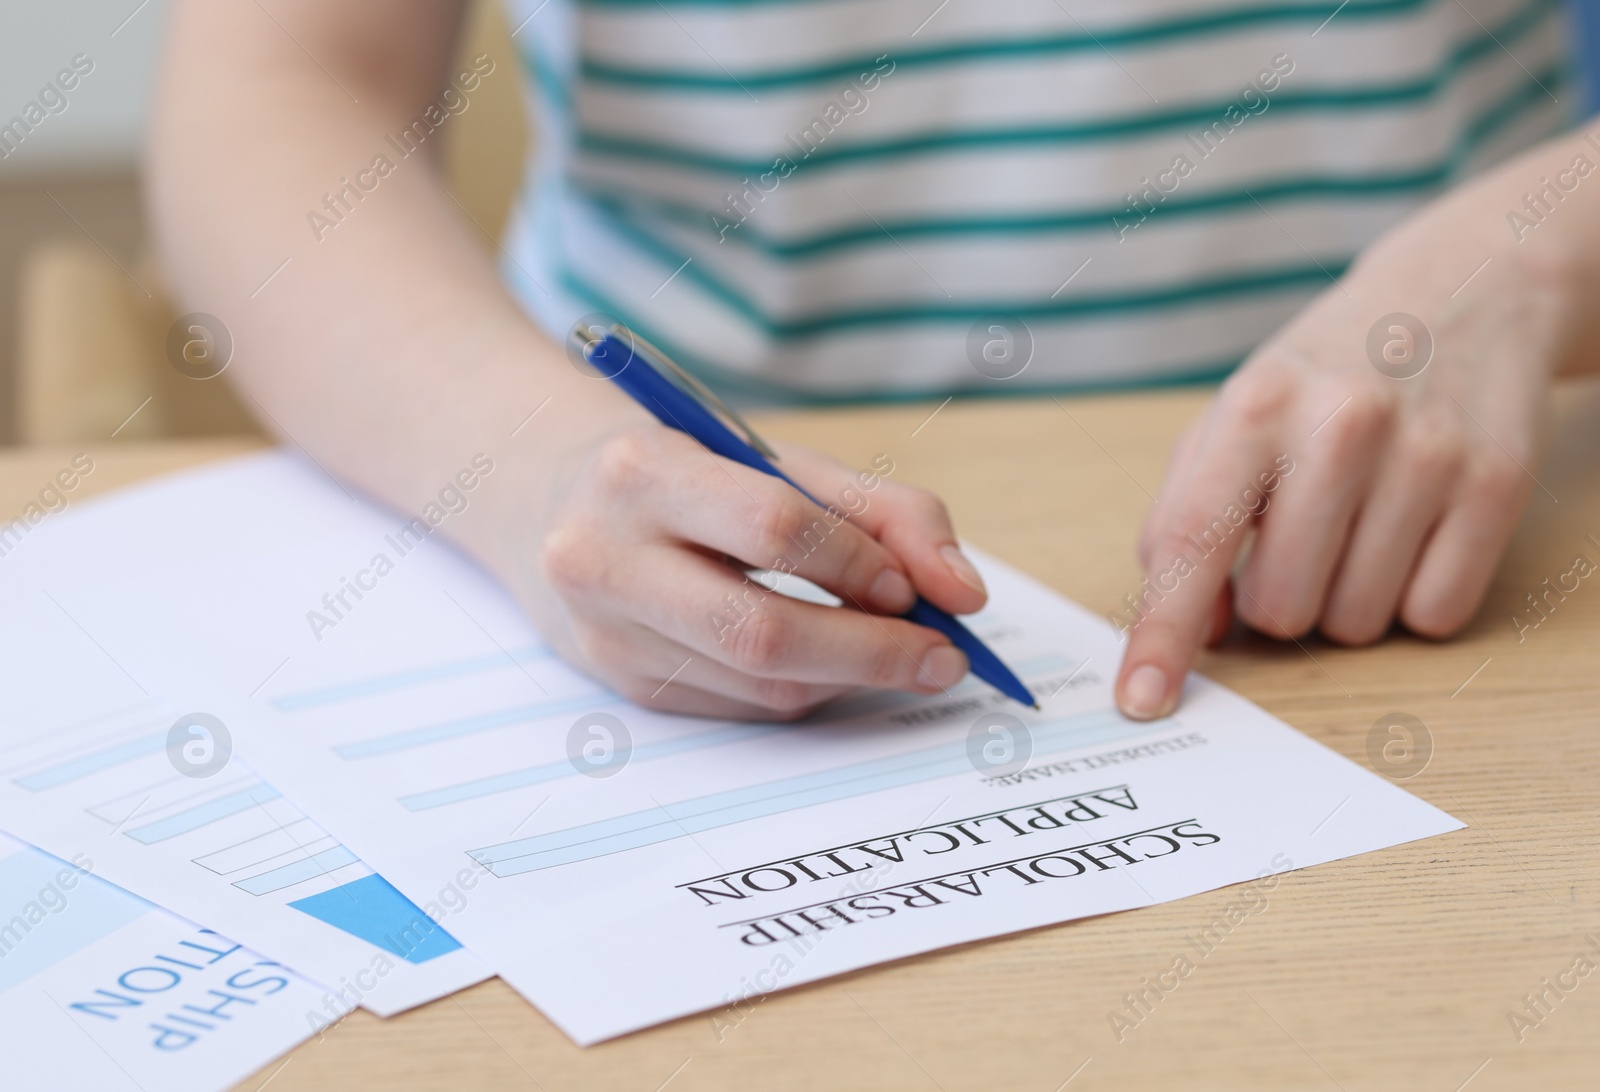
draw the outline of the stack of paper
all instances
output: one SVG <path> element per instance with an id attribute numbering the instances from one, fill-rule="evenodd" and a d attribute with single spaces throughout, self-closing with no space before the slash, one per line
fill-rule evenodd
<path id="1" fill-rule="evenodd" d="M 1459 822 L 1306 738 L 1227 690 L 1194 676 L 1176 716 L 1146 725 L 1121 718 L 1109 691 L 1121 650 L 1109 626 L 996 561 L 980 557 L 992 604 L 970 622 L 1037 694 L 1042 711 L 1022 710 L 972 678 L 943 696 L 860 693 L 795 726 L 665 716 L 632 706 L 554 658 L 503 591 L 436 536 L 401 536 L 402 517 L 353 498 L 304 461 L 278 453 L 248 457 L 126 491 L 49 520 L 0 563 L 0 669 L 17 708 L 0 727 L 0 828 L 172 911 L 289 966 L 270 1018 L 217 1024 L 253 1044 L 227 1056 L 253 1066 L 358 1005 L 388 1015 L 497 973 L 582 1044 L 807 981 L 973 939 L 1160 902 L 1457 829 Z M 106 905 L 140 906 L 139 920 L 85 909 L 71 961 L 40 944 L 48 970 L 20 980 L 0 961 L 0 988 L 48 989 L 65 1007 L 38 1041 L 60 1049 L 86 1033 L 124 1069 L 204 1056 L 205 1036 L 171 1053 L 116 1036 L 75 1002 L 93 977 L 173 949 L 136 957 L 121 939 L 138 925 L 154 939 L 194 932 L 101 883 Z M 221 1083 L 239 1074 L 196 1062 L 170 1079 Z M 45 859 L 22 850 L 21 881 L 11 900 L 28 895 Z"/>

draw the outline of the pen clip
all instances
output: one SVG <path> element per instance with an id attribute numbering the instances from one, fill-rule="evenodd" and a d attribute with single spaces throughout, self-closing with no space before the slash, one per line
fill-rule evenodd
<path id="1" fill-rule="evenodd" d="M 709 413 L 731 425 L 749 445 L 767 459 L 777 461 L 780 457 L 753 429 L 740 414 L 658 348 L 632 330 L 614 322 L 605 333 L 632 342 L 633 356 L 660 374 Z M 572 336 L 578 341 L 584 358 L 588 360 L 588 350 L 601 339 L 586 335 L 585 331 L 575 329 Z"/>

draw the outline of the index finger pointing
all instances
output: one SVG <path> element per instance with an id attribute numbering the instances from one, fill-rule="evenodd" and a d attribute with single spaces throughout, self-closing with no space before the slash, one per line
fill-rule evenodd
<path id="1" fill-rule="evenodd" d="M 1263 509 L 1260 475 L 1271 461 L 1256 434 L 1228 427 L 1214 418 L 1194 445 L 1181 494 L 1171 497 L 1148 530 L 1147 576 L 1141 588 L 1115 692 L 1119 707 L 1131 718 L 1146 720 L 1169 715 L 1178 703 L 1183 681 L 1212 628 L 1216 602 L 1245 538 L 1249 521 Z"/>

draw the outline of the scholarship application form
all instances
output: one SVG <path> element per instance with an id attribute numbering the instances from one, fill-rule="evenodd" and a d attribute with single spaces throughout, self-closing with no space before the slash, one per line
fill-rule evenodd
<path id="1" fill-rule="evenodd" d="M 0 1023 L 4 1028 L 0 1083 L 15 1089 L 95 1089 L 110 1092 L 203 1092 L 230 1087 L 308 1037 L 316 1029 L 306 1015 L 320 1010 L 322 988 L 212 932 L 167 913 L 93 875 L 94 859 L 81 856 L 71 864 L 0 834 Z"/>
<path id="2" fill-rule="evenodd" d="M 44 589 L 13 596 L 0 573 L 0 687 L 8 706 L 0 722 L 0 826 L 59 856 L 94 858 L 97 874 L 188 918 L 206 922 L 326 986 L 323 1019 L 332 1020 L 354 1004 L 388 1016 L 483 980 L 490 973 L 448 933 L 229 751 L 229 738 L 174 726 L 187 710 L 162 702 L 108 659 Z"/>
<path id="3" fill-rule="evenodd" d="M 1115 712 L 1109 686 L 1122 650 L 1110 626 L 1013 570 L 980 555 L 992 603 L 970 622 L 1038 695 L 1041 711 L 1019 708 L 971 678 L 941 696 L 860 693 L 795 726 L 658 715 L 632 706 L 554 658 L 501 589 L 438 538 L 351 495 L 299 458 L 271 453 L 217 465 L 83 505 L 30 536 L 51 535 L 5 585 L 7 596 L 49 595 L 99 647 L 83 651 L 225 722 L 252 765 L 582 1044 L 879 962 L 975 939 L 1160 902 L 1450 831 L 1458 821 L 1305 737 L 1231 692 L 1193 676 L 1176 716 L 1137 724 Z"/>

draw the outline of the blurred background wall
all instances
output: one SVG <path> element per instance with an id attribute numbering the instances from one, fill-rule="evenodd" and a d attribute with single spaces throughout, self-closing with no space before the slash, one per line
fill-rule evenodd
<path id="1" fill-rule="evenodd" d="M 172 318 L 151 260 L 141 210 L 139 163 L 169 0 L 0 0 L 0 154 L 0 209 L 0 445 L 24 441 L 68 442 L 103 437 L 151 391 L 152 378 L 163 396 L 118 434 L 122 437 L 236 431 L 242 424 L 223 385 L 182 380 L 164 362 L 164 340 Z M 468 212 L 492 233 L 502 228 L 529 142 L 514 51 L 500 6 L 495 0 L 475 0 L 458 52 L 467 57 L 490 52 L 502 77 L 485 81 L 473 104 L 446 129 L 447 186 Z M 54 76 L 81 54 L 94 63 L 58 113 L 50 113 L 19 141 L 6 127 Z"/>
<path id="2" fill-rule="evenodd" d="M 0 122 L 9 118 L 37 96 L 42 86 L 75 55 L 86 52 L 95 64 L 60 114 L 50 115 L 0 162 L 0 442 L 15 439 L 15 373 L 18 293 L 24 257 L 42 242 L 63 238 L 92 239 L 125 262 L 141 250 L 143 240 L 136 171 L 150 87 L 157 63 L 166 0 L 153 0 L 128 19 L 138 0 L 10 1 L 0 17 Z"/>
<path id="3" fill-rule="evenodd" d="M 41 86 L 81 53 L 95 64 L 59 114 L 51 114 L 0 162 L 0 444 L 24 441 L 67 442 L 104 437 L 155 388 L 163 397 L 131 420 L 120 434 L 126 438 L 246 428 L 222 384 L 180 382 L 162 360 L 165 332 L 172 320 L 150 260 L 140 207 L 138 165 L 168 0 L 0 0 L 0 150 L 4 150 L 7 120 L 38 96 Z M 447 132 L 447 182 L 456 198 L 492 233 L 501 229 L 529 140 L 516 78 L 491 80 Z M 476 0 L 459 52 L 468 57 L 488 51 L 508 77 L 517 71 L 508 31 L 496 0 Z M 1600 58 L 1600 0 L 1571 0 L 1575 57 Z M 1580 64 L 1587 101 L 1574 107 L 1593 114 L 1600 92 L 1594 64 Z"/>

